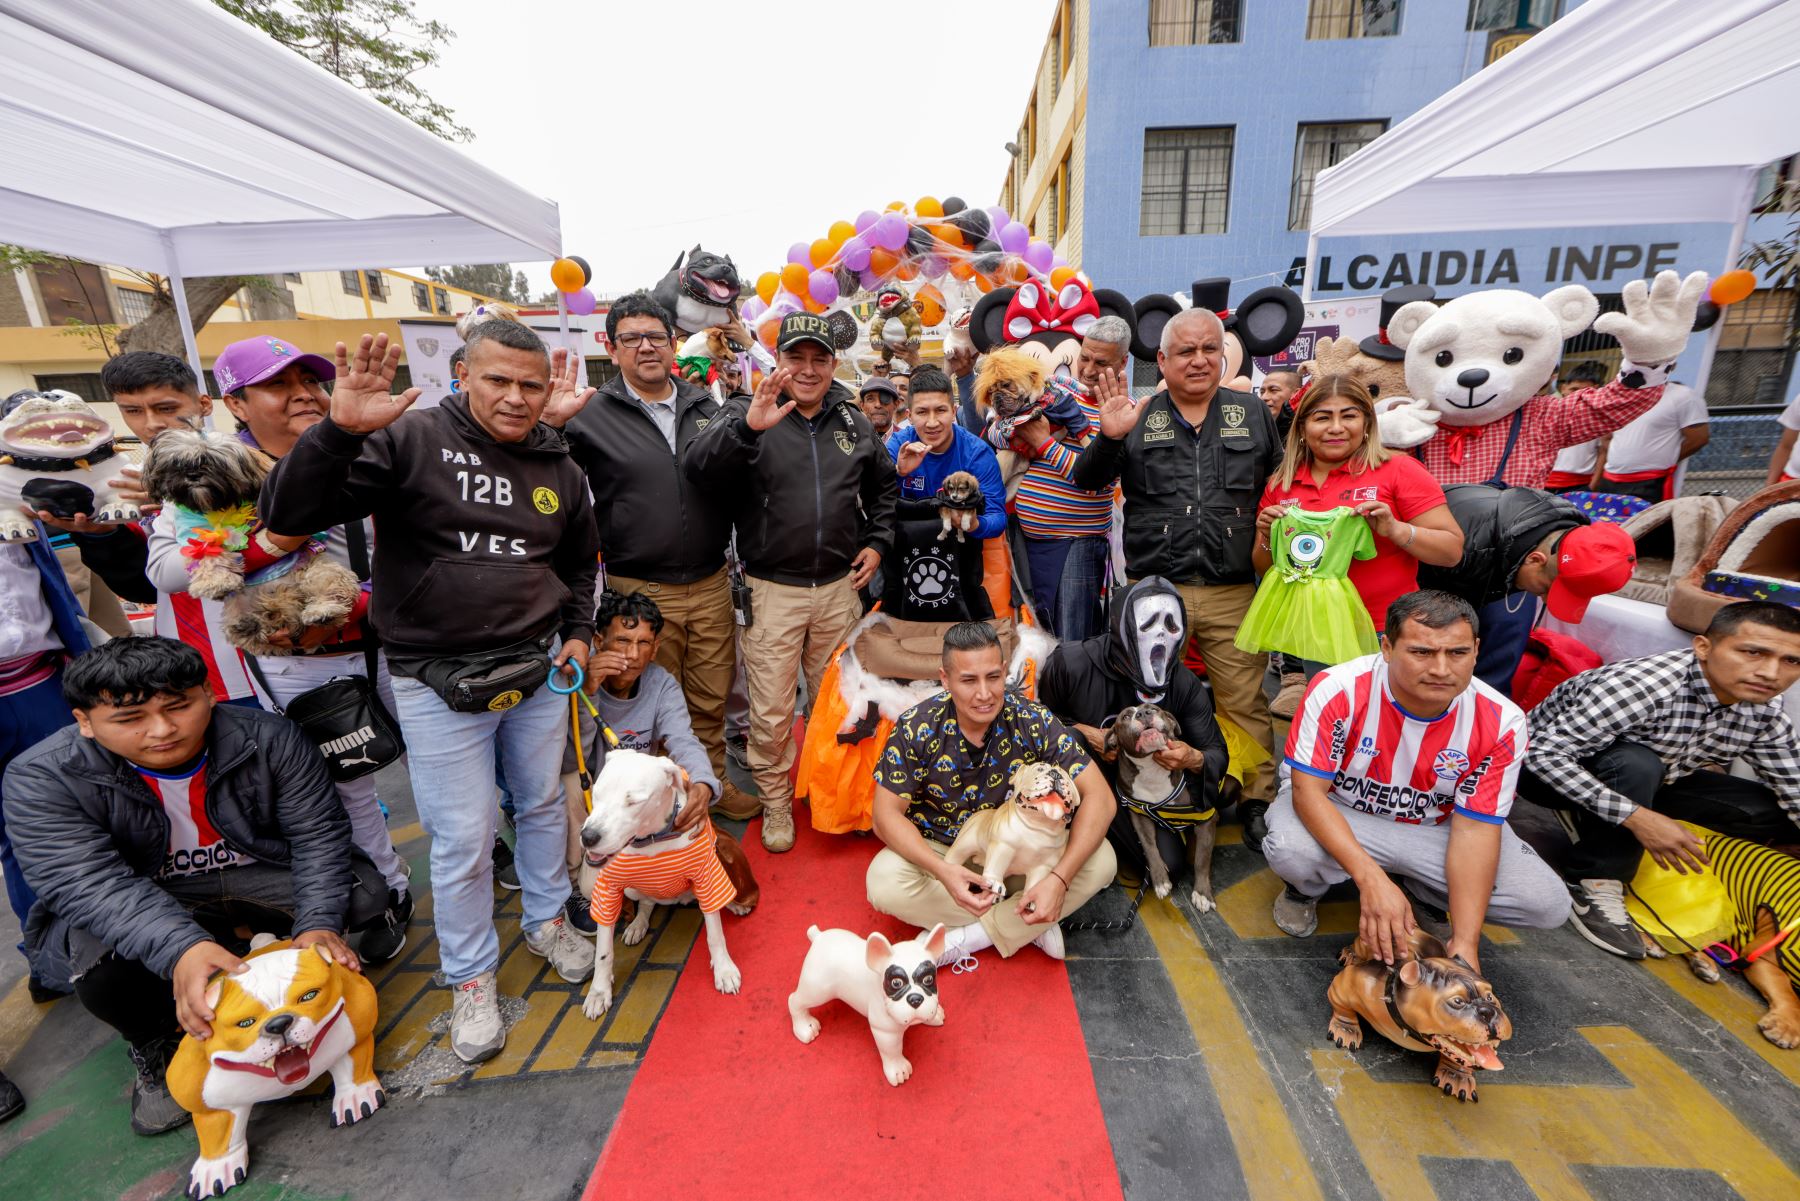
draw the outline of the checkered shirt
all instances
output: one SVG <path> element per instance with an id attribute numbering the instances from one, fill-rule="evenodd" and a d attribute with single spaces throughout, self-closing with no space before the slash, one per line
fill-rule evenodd
<path id="1" fill-rule="evenodd" d="M 1542 395 L 1527 401 L 1519 434 L 1502 479 L 1507 485 L 1542 488 L 1558 452 L 1616 431 L 1653 407 L 1664 391 L 1661 385 L 1633 389 L 1616 379 L 1602 387 L 1585 389 L 1564 396 Z M 1436 434 L 1419 449 L 1420 459 L 1441 485 L 1489 482 L 1499 465 L 1513 419 L 1509 416 L 1482 426 L 1459 427 L 1440 422 Z"/>
<path id="2" fill-rule="evenodd" d="M 1681 650 L 1607 665 L 1583 673 L 1559 685 L 1529 715 L 1528 769 L 1565 797 L 1613 823 L 1622 823 L 1638 805 L 1604 785 L 1581 764 L 1620 739 L 1636 743 L 1656 752 L 1665 765 L 1664 783 L 1681 779 L 1707 764 L 1726 764 L 1741 757 L 1772 790 L 1789 817 L 1800 825 L 1800 744 L 1780 697 L 1766 703 L 1719 704 L 1693 651 Z"/>

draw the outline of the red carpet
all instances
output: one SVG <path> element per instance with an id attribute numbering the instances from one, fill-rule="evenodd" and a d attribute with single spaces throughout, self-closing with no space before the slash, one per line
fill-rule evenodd
<path id="1" fill-rule="evenodd" d="M 910 938 L 913 930 L 868 908 L 863 874 L 880 844 L 873 839 L 817 835 L 798 805 L 796 849 L 777 857 L 762 850 L 754 823 L 745 843 L 763 892 L 760 907 L 747 918 L 725 917 L 727 944 L 744 977 L 743 992 L 728 998 L 713 989 L 703 934 L 699 937 L 585 1191 L 584 1201 L 841 1198 L 859 1201 L 980 1197 L 985 1201 L 1112 1200 L 1123 1196 L 1065 968 L 1030 947 L 1004 962 L 987 950 L 974 973 L 940 975 L 946 1025 L 910 1029 L 904 1047 L 914 1075 L 898 1089 L 886 1084 L 865 1019 L 838 1002 L 816 1012 L 824 1029 L 809 1046 L 795 1040 L 785 1006 L 807 949 L 809 924 Z"/>

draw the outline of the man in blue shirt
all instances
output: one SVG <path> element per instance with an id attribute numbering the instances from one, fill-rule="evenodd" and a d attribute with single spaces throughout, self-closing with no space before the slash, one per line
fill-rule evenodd
<path id="1" fill-rule="evenodd" d="M 995 451 L 978 436 L 958 424 L 950 379 L 940 370 L 926 365 L 914 373 L 911 390 L 911 421 L 894 430 L 887 438 L 887 449 L 896 462 L 902 503 L 931 501 L 948 475 L 961 471 L 975 475 L 985 499 L 985 507 L 972 537 L 978 540 L 999 536 L 1006 529 L 1005 495 Z"/>

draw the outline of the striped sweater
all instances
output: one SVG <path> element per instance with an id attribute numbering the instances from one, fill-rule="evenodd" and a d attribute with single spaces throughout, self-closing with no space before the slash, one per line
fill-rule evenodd
<path id="1" fill-rule="evenodd" d="M 1072 482 L 1072 473 L 1081 448 L 1097 433 L 1099 422 L 1098 408 L 1085 395 L 1077 398 L 1090 423 L 1081 438 L 1070 443 L 1053 439 L 1040 448 L 1022 476 L 1011 505 L 1021 531 L 1031 539 L 1067 539 L 1108 536 L 1113 507 L 1112 488 L 1098 493 L 1078 489 Z"/>

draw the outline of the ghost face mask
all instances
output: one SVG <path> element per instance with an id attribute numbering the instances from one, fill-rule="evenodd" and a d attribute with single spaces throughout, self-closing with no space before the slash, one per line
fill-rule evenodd
<path id="1" fill-rule="evenodd" d="M 1165 593 L 1154 593 L 1133 600 L 1129 615 L 1130 628 L 1135 637 L 1137 665 L 1140 679 L 1151 691 L 1160 693 L 1166 686 L 1171 671 L 1179 656 L 1184 629 L 1183 616 L 1178 598 Z"/>

